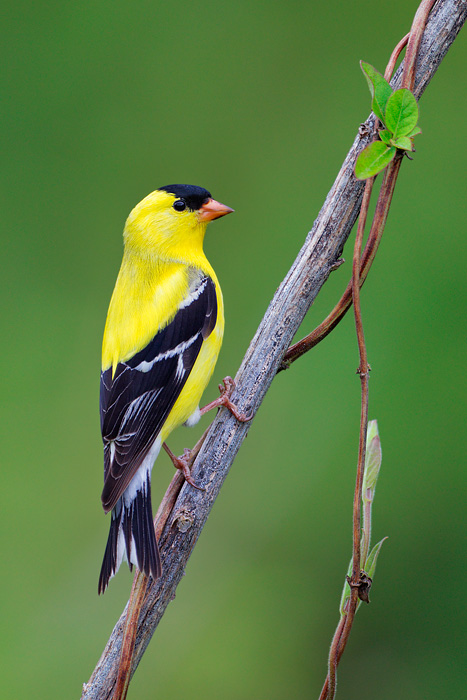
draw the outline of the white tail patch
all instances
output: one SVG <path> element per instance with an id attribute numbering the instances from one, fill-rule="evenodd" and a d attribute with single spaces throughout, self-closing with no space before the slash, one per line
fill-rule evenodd
<path id="1" fill-rule="evenodd" d="M 162 444 L 160 437 L 158 437 L 154 442 L 151 448 L 141 464 L 138 470 L 130 482 L 128 486 L 122 495 L 123 500 L 125 507 L 129 507 L 136 496 L 137 492 L 142 490 L 146 491 L 146 486 L 148 475 L 150 476 L 154 463 L 160 451 Z"/>

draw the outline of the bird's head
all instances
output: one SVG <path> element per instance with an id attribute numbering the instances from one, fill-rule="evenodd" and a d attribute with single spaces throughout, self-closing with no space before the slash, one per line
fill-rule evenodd
<path id="1" fill-rule="evenodd" d="M 169 185 L 158 189 L 147 196 L 133 209 L 127 220 L 124 233 L 125 247 L 146 257 L 156 256 L 161 258 L 186 260 L 188 256 L 202 254 L 202 246 L 207 224 L 212 220 L 233 212 L 233 209 L 214 200 L 206 189 L 191 185 Z"/>

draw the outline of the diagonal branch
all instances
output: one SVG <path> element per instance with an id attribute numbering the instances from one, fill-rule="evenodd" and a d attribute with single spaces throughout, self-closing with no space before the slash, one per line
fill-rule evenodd
<path id="1" fill-rule="evenodd" d="M 299 326 L 339 257 L 359 211 L 364 184 L 354 178 L 353 169 L 357 155 L 369 142 L 374 125 L 374 115 L 366 121 L 367 129 L 357 136 L 316 221 L 294 263 L 278 289 L 250 345 L 236 377 L 237 388 L 232 398 L 240 410 L 246 413 L 257 411 L 282 361 L 283 356 Z M 138 624 L 132 671 L 133 674 L 168 604 L 173 597 L 188 560 L 233 461 L 252 424 L 239 424 L 226 410 L 221 410 L 211 426 L 207 437 L 193 468 L 193 476 L 198 483 L 207 489 L 203 492 L 184 485 L 159 542 L 163 564 L 163 577 L 157 581 L 150 581 Z M 414 91 L 417 98 L 422 94 L 466 19 L 467 3 L 461 0 L 439 0 L 431 13 L 421 46 Z M 83 686 L 82 700 L 111 699 L 116 682 L 126 610 L 116 625 L 89 682 Z M 400 70 L 396 76 L 397 88 L 400 83 Z"/>

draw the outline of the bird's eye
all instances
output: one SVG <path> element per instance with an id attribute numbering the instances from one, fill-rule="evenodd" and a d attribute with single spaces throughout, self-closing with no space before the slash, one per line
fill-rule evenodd
<path id="1" fill-rule="evenodd" d="M 185 210 L 186 208 L 186 204 L 184 200 L 183 199 L 179 199 L 174 202 L 173 207 L 175 210 L 180 212 Z"/>

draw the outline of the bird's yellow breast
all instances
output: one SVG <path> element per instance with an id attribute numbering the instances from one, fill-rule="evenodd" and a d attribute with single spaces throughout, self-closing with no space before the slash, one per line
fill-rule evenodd
<path id="1" fill-rule="evenodd" d="M 129 264 L 124 258 L 110 304 L 104 333 L 102 365 L 103 371 L 129 359 L 147 345 L 159 330 L 171 322 L 189 289 L 189 267 L 180 263 L 159 261 L 148 268 L 147 260 L 140 269 L 133 258 Z M 179 425 L 187 421 L 197 408 L 204 390 L 212 375 L 222 343 L 224 330 L 224 313 L 222 293 L 216 276 L 206 259 L 202 272 L 209 275 L 215 284 L 217 300 L 217 315 L 216 324 L 211 334 L 205 340 L 184 387 L 165 422 L 160 435 L 162 441 Z"/>
<path id="2" fill-rule="evenodd" d="M 133 256 L 130 262 L 125 255 L 122 264 L 111 300 L 108 312 L 104 334 L 102 356 L 102 369 L 105 370 L 127 360 L 144 348 L 159 330 L 167 325 L 173 318 L 188 289 L 187 267 L 180 263 L 156 261 L 149 265 L 147 260 L 139 261 Z"/>

